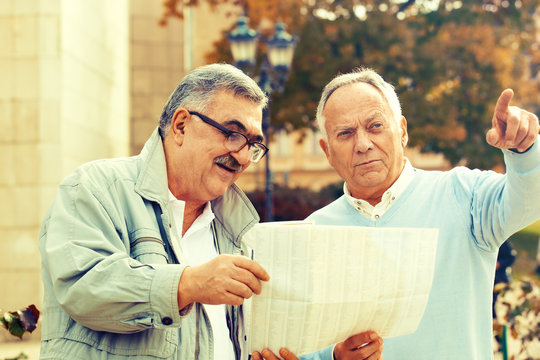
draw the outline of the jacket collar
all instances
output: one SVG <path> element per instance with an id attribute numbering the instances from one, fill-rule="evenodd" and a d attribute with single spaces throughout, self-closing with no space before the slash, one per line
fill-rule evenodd
<path id="1" fill-rule="evenodd" d="M 158 132 L 157 127 L 145 144 L 139 156 L 141 157 L 142 163 L 135 187 L 136 192 L 143 197 L 149 200 L 157 202 L 164 208 L 167 206 L 168 198 L 168 187 L 166 163 L 162 140 Z"/>
<path id="2" fill-rule="evenodd" d="M 168 186 L 165 154 L 162 140 L 156 128 L 145 144 L 140 154 L 142 163 L 139 175 L 135 186 L 135 190 L 138 194 L 147 199 L 159 203 L 164 210 L 168 205 Z M 233 183 L 223 195 L 211 201 L 213 211 L 216 217 L 216 221 L 220 222 L 223 227 L 231 236 L 234 242 L 238 247 L 240 239 L 246 231 L 259 221 L 259 217 L 255 209 L 245 194 Z"/>
<path id="3" fill-rule="evenodd" d="M 230 234 L 235 245 L 239 247 L 241 237 L 253 226 L 259 222 L 259 217 L 255 209 L 247 197 L 237 185 L 232 184 L 223 195 L 210 202 L 216 218 L 215 220 L 221 223 L 225 231 Z"/>

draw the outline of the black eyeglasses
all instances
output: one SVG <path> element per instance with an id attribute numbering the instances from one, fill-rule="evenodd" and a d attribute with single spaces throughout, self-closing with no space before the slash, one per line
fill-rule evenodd
<path id="1" fill-rule="evenodd" d="M 189 114 L 197 116 L 204 122 L 214 127 L 226 135 L 225 145 L 227 149 L 233 152 L 237 152 L 244 148 L 247 144 L 250 155 L 250 161 L 254 163 L 258 162 L 268 151 L 268 148 L 263 144 L 259 142 L 252 142 L 243 134 L 239 132 L 228 129 L 222 125 L 208 117 L 195 111 L 189 111 Z"/>

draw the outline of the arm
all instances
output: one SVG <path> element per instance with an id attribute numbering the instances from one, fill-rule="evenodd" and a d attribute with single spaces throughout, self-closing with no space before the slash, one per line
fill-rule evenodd
<path id="1" fill-rule="evenodd" d="M 80 183 L 61 186 L 42 233 L 41 249 L 44 266 L 44 276 L 48 277 L 59 305 L 76 321 L 93 330 L 122 333 L 136 332 L 150 328 L 180 327 L 179 309 L 190 309 L 189 305 L 195 302 L 210 304 L 226 304 L 239 305 L 254 292 L 259 294 L 261 287 L 259 279 L 268 280 L 268 274 L 258 263 L 240 256 L 222 255 L 200 266 L 187 267 L 179 264 L 166 264 L 163 257 L 163 264 L 145 264 L 130 257 L 130 245 L 127 231 L 120 230 L 126 219 L 105 199 L 100 199 Z"/>
<path id="2" fill-rule="evenodd" d="M 162 328 L 181 325 L 177 301 L 177 288 L 184 266 L 170 264 L 146 265 L 129 257 L 130 248 L 129 239 L 119 231 L 124 220 L 117 218 L 118 214 L 109 203 L 105 206 L 91 191 L 72 178 L 59 187 L 59 191 L 42 229 L 40 243 L 43 265 L 43 274 L 47 301 L 56 303 L 74 319 L 81 324 L 94 330 L 121 333 L 128 333 L 140 331 L 153 327 Z M 172 319 L 172 324 L 167 320 L 163 323 L 162 319 Z"/>
<path id="3" fill-rule="evenodd" d="M 538 139 L 539 126 L 537 117 L 531 113 L 513 106 L 509 106 L 513 94 L 513 90 L 507 89 L 502 93 L 497 102 L 492 122 L 492 128 L 487 132 L 486 139 L 490 145 L 502 149 L 506 167 L 506 174 L 499 177 L 485 174 L 477 179 L 473 188 L 471 207 L 471 214 L 473 223 L 472 230 L 479 246 L 491 249 L 495 249 L 512 234 L 540 218 L 540 202 L 536 200 L 540 197 L 540 147 Z"/>

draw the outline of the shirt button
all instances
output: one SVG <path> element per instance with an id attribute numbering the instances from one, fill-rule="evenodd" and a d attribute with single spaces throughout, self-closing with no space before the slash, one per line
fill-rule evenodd
<path id="1" fill-rule="evenodd" d="M 169 224 L 169 228 L 172 228 L 172 224 Z"/>
<path id="2" fill-rule="evenodd" d="M 170 317 L 163 317 L 162 320 L 161 320 L 164 325 L 171 325 L 173 321 Z"/>
<path id="3" fill-rule="evenodd" d="M 377 214 L 376 216 L 375 214 L 375 219 L 379 219 L 380 216 Z"/>

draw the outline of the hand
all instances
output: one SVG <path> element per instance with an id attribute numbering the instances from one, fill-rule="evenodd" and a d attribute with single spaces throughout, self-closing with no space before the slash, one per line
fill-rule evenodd
<path id="1" fill-rule="evenodd" d="M 256 352 L 254 352 L 250 355 L 252 355 L 252 360 L 263 360 L 261 359 L 270 360 L 280 360 L 280 358 L 273 353 L 273 352 L 268 349 L 265 349 L 260 352 L 262 353 Z M 281 348 L 279 352 L 281 357 L 285 360 L 299 360 L 297 356 L 285 348 Z"/>
<path id="2" fill-rule="evenodd" d="M 243 256 L 225 255 L 219 255 L 210 261 L 198 266 L 186 267 L 180 279 L 178 289 L 178 305 L 180 310 L 194 302 L 198 302 L 204 304 L 219 304 L 240 305 L 246 299 L 261 292 L 261 280 L 265 281 L 269 280 L 269 276 L 265 270 L 258 263 Z"/>
<path id="3" fill-rule="evenodd" d="M 497 102 L 492 120 L 492 128 L 486 133 L 486 139 L 489 144 L 500 149 L 517 149 L 518 152 L 524 152 L 533 145 L 537 138 L 539 130 L 539 126 L 538 119 L 535 114 L 529 112 L 514 106 L 509 106 L 514 93 L 511 89 L 507 89 L 502 92 Z"/>
<path id="4" fill-rule="evenodd" d="M 334 349 L 334 358 L 337 360 L 377 360 L 382 359 L 383 341 L 381 337 L 373 331 L 366 331 L 352 336 L 344 341 L 337 344 Z"/>

